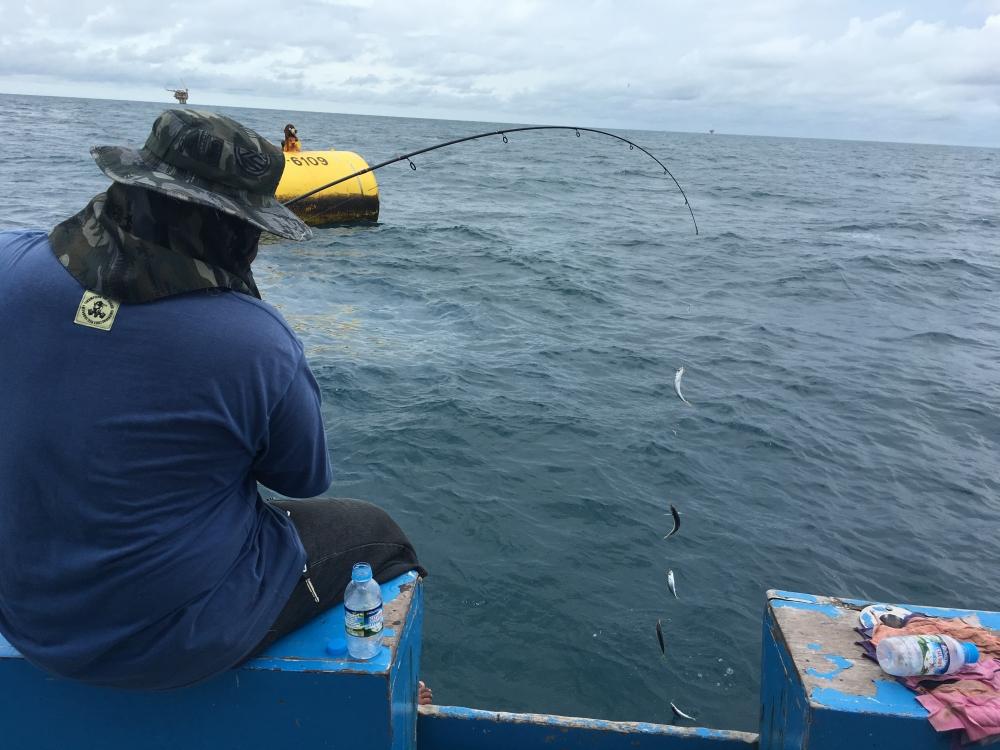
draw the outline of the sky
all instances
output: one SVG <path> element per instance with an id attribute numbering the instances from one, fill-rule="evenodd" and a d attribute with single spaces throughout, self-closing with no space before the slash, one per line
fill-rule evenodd
<path id="1" fill-rule="evenodd" d="M 0 92 L 173 102 L 165 87 L 187 85 L 193 106 L 221 105 L 483 121 L 682 131 L 1000 146 L 1000 0 L 807 0 L 547 0 L 464 0 L 285 0 L 261 3 L 202 0 L 95 2 L 85 0 L 0 1 Z"/>

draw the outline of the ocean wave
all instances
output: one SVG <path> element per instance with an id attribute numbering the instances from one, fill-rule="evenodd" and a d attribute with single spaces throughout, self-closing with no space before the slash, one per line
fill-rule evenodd
<path id="1" fill-rule="evenodd" d="M 942 331 L 926 331 L 903 337 L 903 339 L 916 342 L 923 342 L 964 347 L 968 346 L 979 347 L 987 347 L 985 343 L 973 338 L 958 335 Z"/>

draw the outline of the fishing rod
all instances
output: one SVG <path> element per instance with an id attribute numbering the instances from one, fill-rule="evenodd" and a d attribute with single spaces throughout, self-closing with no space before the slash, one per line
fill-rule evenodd
<path id="1" fill-rule="evenodd" d="M 504 143 L 508 143 L 507 133 L 543 130 L 573 130 L 578 138 L 581 131 L 595 133 L 613 138 L 628 144 L 630 150 L 638 149 L 654 160 L 672 180 L 682 196 L 692 218 L 696 235 L 700 233 L 692 208 L 685 192 L 678 181 L 670 171 L 657 157 L 641 146 L 621 136 L 606 131 L 583 127 L 546 125 L 548 126 L 527 126 L 490 131 L 451 140 L 403 154 L 329 182 L 283 203 L 287 207 L 324 190 L 351 179 L 404 160 L 408 161 L 410 167 L 414 172 L 417 168 L 411 157 L 464 142 L 492 136 L 501 136 Z"/>

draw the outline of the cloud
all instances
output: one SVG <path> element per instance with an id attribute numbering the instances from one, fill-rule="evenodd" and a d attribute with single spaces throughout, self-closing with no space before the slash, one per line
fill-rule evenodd
<path id="1" fill-rule="evenodd" d="M 707 129 L 721 122 L 738 131 L 809 135 L 844 135 L 838 123 L 864 123 L 856 137 L 959 139 L 997 143 L 1000 121 L 1000 6 L 992 0 L 943 7 L 937 17 L 917 16 L 892 6 L 846 0 L 755 0 L 707 3 L 685 0 L 650 5 L 636 0 L 579 2 L 515 0 L 499 3 L 448 3 L 437 0 L 302 0 L 293 4 L 256 6 L 231 0 L 211 1 L 71 3 L 66 0 L 42 0 L 9 8 L 0 40 L 0 82 L 26 79 L 69 84 L 86 93 L 87 85 L 149 87 L 151 97 L 164 85 L 184 81 L 193 91 L 244 97 L 249 107 L 259 98 L 281 99 L 299 108 L 499 120 L 564 121 L 637 127 Z"/>

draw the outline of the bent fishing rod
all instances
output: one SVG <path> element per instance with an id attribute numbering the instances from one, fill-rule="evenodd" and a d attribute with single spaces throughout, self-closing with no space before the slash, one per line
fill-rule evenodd
<path id="1" fill-rule="evenodd" d="M 548 126 L 528 126 L 495 130 L 451 140 L 403 154 L 329 182 L 283 203 L 286 207 L 343 182 L 401 161 L 406 160 L 413 171 L 417 168 L 411 157 L 460 143 L 493 136 L 501 136 L 504 143 L 508 143 L 507 133 L 543 130 L 575 130 L 576 137 L 580 137 L 581 131 L 599 134 L 621 141 L 629 145 L 629 150 L 638 149 L 654 160 L 672 180 L 682 196 L 691 216 L 696 235 L 700 233 L 692 208 L 685 192 L 678 181 L 670 171 L 657 157 L 641 146 L 621 136 L 606 131 L 583 127 L 547 125 Z"/>

